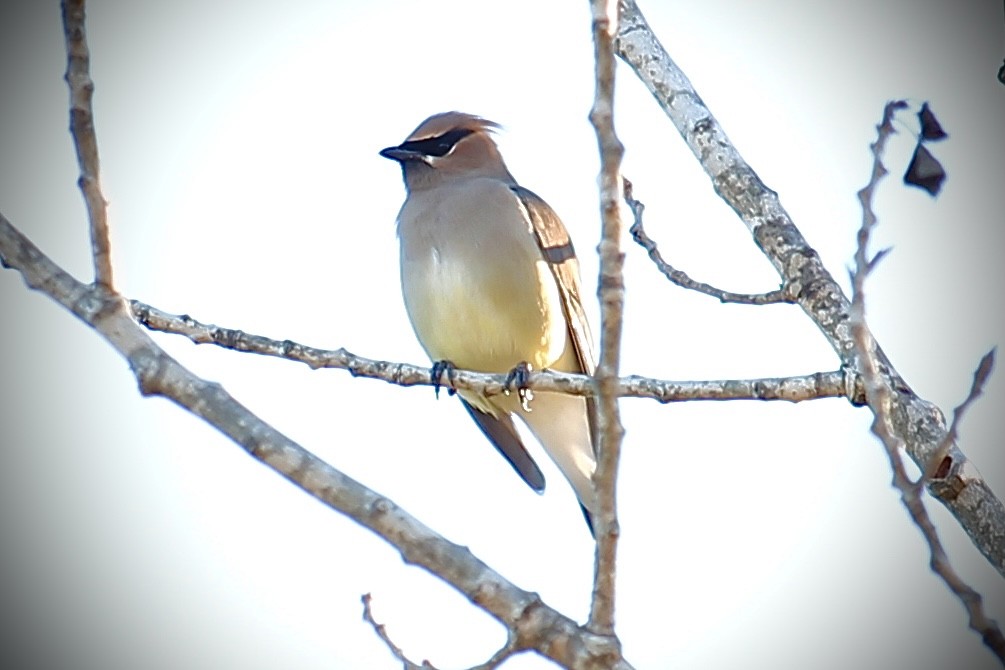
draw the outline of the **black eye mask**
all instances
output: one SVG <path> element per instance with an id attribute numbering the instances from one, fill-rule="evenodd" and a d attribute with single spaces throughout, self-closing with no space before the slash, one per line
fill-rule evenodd
<path id="1" fill-rule="evenodd" d="M 420 140 L 408 141 L 400 145 L 399 149 L 416 152 L 426 156 L 437 157 L 441 157 L 450 152 L 457 143 L 463 138 L 475 132 L 469 129 L 454 129 L 442 135 Z"/>

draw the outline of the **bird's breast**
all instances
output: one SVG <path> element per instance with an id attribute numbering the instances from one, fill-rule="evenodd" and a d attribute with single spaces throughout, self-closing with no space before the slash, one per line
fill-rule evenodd
<path id="1" fill-rule="evenodd" d="M 471 206 L 471 197 L 459 203 L 440 202 L 425 211 L 401 212 L 412 217 L 408 226 L 400 224 L 402 289 L 406 308 L 419 341 L 433 360 L 449 360 L 459 367 L 490 372 L 505 372 L 524 361 L 539 369 L 553 365 L 567 346 L 567 328 L 560 298 L 551 270 L 542 258 L 531 230 L 509 189 L 480 198 L 481 206 Z"/>

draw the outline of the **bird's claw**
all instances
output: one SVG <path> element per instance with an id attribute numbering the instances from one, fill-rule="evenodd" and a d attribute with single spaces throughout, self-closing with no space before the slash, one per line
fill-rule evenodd
<path id="1" fill-rule="evenodd" d="M 505 393 L 508 395 L 515 387 L 522 409 L 527 412 L 531 411 L 530 403 L 534 397 L 533 391 L 528 386 L 529 378 L 532 368 L 530 364 L 524 361 L 516 365 L 507 375 L 505 382 Z"/>
<path id="2" fill-rule="evenodd" d="M 435 394 L 438 400 L 443 375 L 446 374 L 449 387 L 447 390 L 449 396 L 453 396 L 456 392 L 454 385 L 456 374 L 456 367 L 450 360 L 440 360 L 434 362 L 431 369 L 432 382 Z"/>

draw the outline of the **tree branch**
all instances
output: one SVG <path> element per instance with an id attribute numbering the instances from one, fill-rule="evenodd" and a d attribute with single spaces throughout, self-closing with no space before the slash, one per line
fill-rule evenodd
<path id="1" fill-rule="evenodd" d="M 613 101 L 615 85 L 615 58 L 613 40 L 618 28 L 618 6 L 616 0 L 591 0 L 595 66 L 595 95 L 590 118 L 596 132 L 601 167 L 598 175 L 602 236 L 599 246 L 599 272 L 598 291 L 601 313 L 601 338 L 600 359 L 595 374 L 598 395 L 597 410 L 599 445 L 596 471 L 593 478 L 597 493 L 599 512 L 594 518 L 597 543 L 596 548 L 593 591 L 588 628 L 598 634 L 610 636 L 615 645 L 614 628 L 617 541 L 620 533 L 616 507 L 617 474 L 624 431 L 620 421 L 617 391 L 622 333 L 624 294 L 623 266 L 624 256 L 620 246 L 623 228 L 619 210 L 621 195 L 620 169 L 624 148 L 616 134 L 613 119 Z"/>
<path id="2" fill-rule="evenodd" d="M 662 47 L 633 0 L 621 0 L 622 18 L 616 44 L 619 55 L 646 85 L 710 177 L 718 194 L 731 206 L 750 231 L 756 244 L 772 263 L 802 309 L 817 326 L 842 361 L 842 366 L 857 370 L 859 364 L 850 327 L 850 302 L 823 265 L 817 253 L 808 245 L 780 203 L 776 193 L 764 185 L 739 154 L 690 83 Z M 947 507 L 986 559 L 1005 577 L 1005 507 L 955 444 L 948 455 L 949 465 L 928 483 L 930 493 Z M 939 408 L 915 395 L 877 344 L 875 355 L 881 372 L 894 390 L 891 412 L 894 433 L 903 440 L 909 456 L 923 470 L 943 441 L 947 431 L 944 417 Z"/>
<path id="3" fill-rule="evenodd" d="M 422 665 L 417 664 L 409 659 L 404 653 L 402 649 L 395 644 L 388 634 L 384 625 L 377 622 L 373 616 L 371 607 L 372 595 L 368 593 L 363 595 L 361 599 L 363 606 L 363 617 L 366 622 L 370 624 L 376 634 L 385 644 L 393 656 L 402 663 L 403 670 L 437 670 L 428 661 L 424 661 Z"/>
<path id="4" fill-rule="evenodd" d="M 649 257 L 664 276 L 674 284 L 682 288 L 695 291 L 716 298 L 721 302 L 752 305 L 760 305 L 782 303 L 794 303 L 795 299 L 788 286 L 769 292 L 758 294 L 739 294 L 719 289 L 703 282 L 696 281 L 684 272 L 675 268 L 665 261 L 655 241 L 651 239 L 645 231 L 643 223 L 644 203 L 635 198 L 632 183 L 624 178 L 624 199 L 633 214 L 634 220 L 629 230 L 635 242 L 647 250 Z"/>
<path id="5" fill-rule="evenodd" d="M 992 348 L 982 359 L 974 373 L 971 388 L 965 400 L 954 409 L 952 421 L 940 447 L 932 455 L 919 485 L 923 485 L 925 481 L 941 476 L 940 472 L 952 462 L 946 460 L 958 437 L 959 426 L 966 411 L 983 393 L 984 387 L 994 367 L 996 348 Z"/>
<path id="6" fill-rule="evenodd" d="M 84 198 L 88 213 L 93 261 L 96 283 L 110 291 L 113 287 L 113 282 L 109 230 L 107 220 L 107 204 L 101 192 L 98 150 L 91 102 L 95 86 L 89 74 L 90 57 L 86 40 L 84 0 L 63 0 L 61 6 L 67 55 L 67 67 L 64 78 L 70 90 L 70 127 L 80 172 L 78 183 Z"/>
<path id="7" fill-rule="evenodd" d="M 965 583 L 949 562 L 936 529 L 921 498 L 923 477 L 916 486 L 906 472 L 900 452 L 903 442 L 894 429 L 891 412 L 894 403 L 892 390 L 886 377 L 881 374 L 876 345 L 865 319 L 865 280 L 882 256 L 883 251 L 870 259 L 867 255 L 868 241 L 877 220 L 871 204 L 878 184 L 887 173 L 881 159 L 888 139 L 895 132 L 892 121 L 895 111 L 906 106 L 901 102 L 891 102 L 886 105 L 876 141 L 872 146 L 873 168 L 869 182 L 859 193 L 863 209 L 863 222 L 858 232 L 855 259 L 855 270 L 852 274 L 853 294 L 851 309 L 851 330 L 864 379 L 868 404 L 874 415 L 872 430 L 884 446 L 893 471 L 893 485 L 900 493 L 902 502 L 925 539 L 929 549 L 931 568 L 960 600 L 969 616 L 969 626 L 981 635 L 982 641 L 1001 661 L 1005 663 L 1005 638 L 995 622 L 985 615 L 981 595 Z M 987 373 L 975 375 L 975 382 L 963 408 L 976 397 Z M 957 420 L 963 410 L 957 410 Z M 990 365 L 981 365 L 987 371 Z"/>
<path id="8" fill-rule="evenodd" d="M 173 315 L 134 299 L 129 303 L 134 318 L 149 330 L 185 336 L 196 344 L 210 344 L 235 351 L 269 356 L 302 363 L 313 369 L 344 369 L 355 377 L 370 378 L 401 386 L 437 386 L 429 367 L 371 359 L 356 355 L 345 349 L 326 350 L 288 340 L 277 340 L 235 329 L 203 323 L 187 315 Z M 649 398 L 662 402 L 746 400 L 779 400 L 801 402 L 826 398 L 846 397 L 854 404 L 865 404 L 861 381 L 846 369 L 787 377 L 746 379 L 682 381 L 664 380 L 635 375 L 618 379 L 615 394 L 619 397 Z M 545 369 L 527 372 L 526 386 L 534 391 L 557 392 L 584 397 L 597 395 L 592 377 Z M 453 389 L 475 391 L 490 396 L 505 393 L 507 374 L 495 374 L 455 369 L 449 381 Z"/>

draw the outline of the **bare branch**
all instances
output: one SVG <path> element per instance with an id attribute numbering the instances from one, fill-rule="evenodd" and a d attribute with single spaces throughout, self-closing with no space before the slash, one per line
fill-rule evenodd
<path id="1" fill-rule="evenodd" d="M 595 668 L 598 657 L 618 670 L 631 667 L 611 645 L 609 638 L 595 635 L 541 601 L 538 595 L 516 587 L 465 548 L 441 537 L 387 498 L 353 480 L 267 424 L 232 397 L 221 385 L 200 379 L 164 352 L 132 318 L 125 300 L 101 287 L 82 284 L 55 264 L 0 214 L 0 263 L 21 273 L 30 288 L 43 292 L 94 329 L 129 362 L 142 394 L 164 396 L 218 429 L 256 459 L 332 509 L 345 514 L 395 547 L 406 563 L 422 567 L 455 588 L 477 606 L 490 614 L 516 635 L 522 649 L 533 649 L 569 669 Z"/>
<path id="2" fill-rule="evenodd" d="M 852 344 L 847 323 L 848 301 L 835 281 L 823 266 L 817 253 L 806 242 L 779 201 L 777 194 L 762 183 L 754 171 L 742 158 L 691 84 L 665 51 L 633 0 L 621 0 L 623 16 L 617 43 L 618 53 L 650 90 L 709 176 L 717 193 L 733 208 L 753 236 L 754 240 L 775 267 L 793 297 L 821 329 L 845 365 L 853 363 Z"/>
<path id="3" fill-rule="evenodd" d="M 468 670 L 494 670 L 510 657 L 521 651 L 517 644 L 517 640 L 513 635 L 509 635 L 507 639 L 507 643 L 501 648 L 488 660 L 485 663 L 474 666 Z"/>
<path id="4" fill-rule="evenodd" d="M 362 595 L 361 600 L 364 608 L 363 615 L 364 620 L 372 626 L 376 634 L 386 645 L 394 657 L 402 663 L 404 670 L 437 670 L 428 661 L 424 661 L 421 666 L 407 658 L 402 649 L 393 642 L 388 634 L 384 625 L 379 623 L 374 619 L 371 608 L 372 597 L 370 593 Z"/>
<path id="5" fill-rule="evenodd" d="M 952 422 L 949 429 L 938 450 L 933 453 L 923 476 L 919 481 L 920 486 L 927 480 L 940 477 L 942 471 L 948 468 L 950 463 L 946 461 L 950 451 L 958 439 L 958 428 L 966 411 L 983 393 L 983 389 L 994 367 L 996 348 L 992 348 L 981 360 L 977 369 L 974 373 L 971 388 L 966 399 L 954 409 Z"/>
<path id="6" fill-rule="evenodd" d="M 624 298 L 623 266 L 624 256 L 620 246 L 623 226 L 620 215 L 621 185 L 620 167 L 625 149 L 616 135 L 613 119 L 613 100 L 615 84 L 615 57 L 613 40 L 618 28 L 618 5 L 616 0 L 591 0 L 595 66 L 595 96 L 589 119 L 596 130 L 601 165 L 599 177 L 602 236 L 599 246 L 599 270 L 598 293 L 601 311 L 601 340 L 600 359 L 595 375 L 598 394 L 597 410 L 599 446 L 596 471 L 593 478 L 597 493 L 599 512 L 594 519 L 597 540 L 592 600 L 588 626 L 594 633 L 611 636 L 612 644 L 618 644 L 614 634 L 617 541 L 620 533 L 616 508 L 616 481 L 624 430 L 621 424 L 617 398 L 617 385 L 619 370 Z"/>
<path id="7" fill-rule="evenodd" d="M 749 230 L 756 244 L 772 263 L 802 309 L 818 327 L 840 359 L 843 367 L 856 369 L 856 346 L 850 330 L 850 303 L 817 254 L 804 239 L 781 204 L 776 193 L 767 187 L 739 154 L 681 70 L 675 64 L 652 31 L 633 0 L 620 0 L 622 15 L 616 44 L 619 55 L 646 85 L 710 177 L 718 194 L 732 207 Z M 1005 506 L 955 444 L 948 455 L 951 463 L 942 477 L 929 480 L 928 491 L 947 507 L 985 558 L 1005 577 Z M 936 406 L 915 395 L 877 344 L 875 354 L 881 372 L 893 388 L 891 416 L 895 433 L 902 439 L 912 460 L 923 470 L 944 440 L 947 430 L 944 416 Z"/>
<path id="8" fill-rule="evenodd" d="M 854 404 L 864 404 L 864 391 L 859 378 L 846 369 L 800 376 L 738 380 L 712 380 L 679 382 L 655 379 L 633 375 L 620 379 L 618 395 L 622 397 L 640 397 L 653 398 L 662 402 L 752 400 L 801 402 L 826 398 L 847 398 Z"/>
<path id="9" fill-rule="evenodd" d="M 240 330 L 201 323 L 187 315 L 173 315 L 136 300 L 130 302 L 132 313 L 139 323 L 151 330 L 185 336 L 196 344 L 211 344 L 236 351 L 270 356 L 303 363 L 314 369 L 325 368 L 344 369 L 354 376 L 380 380 L 400 386 L 435 385 L 432 368 L 371 359 L 356 355 L 344 349 L 326 350 L 287 340 L 275 340 Z M 618 379 L 617 396 L 655 399 L 661 403 L 706 400 L 778 400 L 800 402 L 825 398 L 847 397 L 854 404 L 865 404 L 860 381 L 846 369 L 788 377 L 729 380 L 672 381 L 634 375 Z M 528 390 L 558 392 L 587 397 L 596 395 L 593 378 L 583 375 L 548 370 L 528 371 L 526 382 Z M 454 369 L 448 380 L 453 389 L 474 391 L 490 396 L 505 393 L 508 374 L 494 374 Z"/>
<path id="10" fill-rule="evenodd" d="M 655 242 L 646 233 L 643 223 L 644 203 L 634 198 L 632 182 L 624 178 L 624 194 L 625 202 L 633 213 L 634 221 L 629 230 L 635 242 L 644 248 L 655 265 L 666 278 L 677 286 L 717 298 L 721 302 L 754 305 L 760 305 L 782 303 L 795 303 L 795 298 L 787 285 L 781 289 L 759 294 L 740 294 L 726 291 L 693 279 L 684 272 L 675 268 L 665 261 Z"/>
<path id="11" fill-rule="evenodd" d="M 402 663 L 404 670 L 437 670 L 428 660 L 424 660 L 421 665 L 412 661 L 405 655 L 404 651 L 393 642 L 384 625 L 379 623 L 374 619 L 371 606 L 372 596 L 368 592 L 361 597 L 364 608 L 363 619 L 370 623 L 378 637 L 382 640 L 389 649 L 394 657 Z M 484 663 L 472 667 L 468 670 L 494 670 L 507 659 L 515 654 L 525 650 L 520 644 L 518 638 L 514 635 L 512 630 L 507 630 L 507 643 Z"/>
<path id="12" fill-rule="evenodd" d="M 86 40 L 84 0 L 64 0 L 61 4 L 67 55 L 67 66 L 65 78 L 70 90 L 70 127 L 80 171 L 78 183 L 84 197 L 88 213 L 93 261 L 96 283 L 108 290 L 113 290 L 113 277 L 106 202 L 101 192 L 98 150 L 91 101 L 95 86 L 89 74 L 90 56 Z"/>
<path id="13" fill-rule="evenodd" d="M 922 488 L 913 483 L 907 473 L 900 452 L 904 442 L 895 432 L 891 412 L 893 405 L 893 392 L 887 380 L 881 372 L 875 342 L 865 320 L 864 287 L 865 279 L 875 265 L 876 258 L 868 258 L 868 243 L 876 218 L 872 205 L 877 186 L 887 172 L 881 161 L 887 140 L 895 132 L 892 121 L 894 113 L 905 106 L 903 102 L 891 102 L 886 105 L 876 141 L 872 146 L 873 166 L 869 182 L 859 193 L 863 211 L 863 220 L 857 235 L 851 316 L 851 328 L 864 380 L 868 404 L 874 415 L 872 430 L 884 446 L 893 471 L 893 485 L 900 493 L 902 502 L 925 539 L 929 548 L 931 568 L 960 600 L 969 615 L 969 626 L 981 635 L 982 640 L 1001 661 L 1005 662 L 1005 638 L 995 622 L 984 614 L 981 595 L 965 583 L 949 562 L 936 529 L 922 500 Z M 976 376 L 970 395 L 962 407 L 977 397 L 990 370 L 990 358 L 986 357 Z"/>

